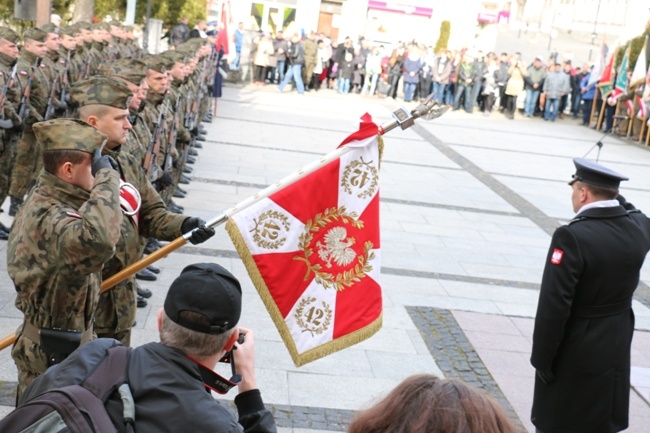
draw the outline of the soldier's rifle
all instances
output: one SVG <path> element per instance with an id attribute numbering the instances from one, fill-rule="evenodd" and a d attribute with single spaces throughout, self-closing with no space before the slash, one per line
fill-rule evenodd
<path id="1" fill-rule="evenodd" d="M 66 64 L 64 69 L 62 73 L 61 84 L 61 91 L 60 100 L 67 103 L 69 99 L 69 78 L 71 58 L 71 51 L 68 51 L 67 55 Z"/>
<path id="2" fill-rule="evenodd" d="M 83 72 L 81 79 L 84 79 L 89 78 L 91 70 L 92 60 L 93 57 L 91 52 L 89 50 L 88 52 L 85 59 L 85 60 Z"/>
<path id="3" fill-rule="evenodd" d="M 168 171 L 172 166 L 172 159 L 171 152 L 176 143 L 178 134 L 178 130 L 180 126 L 179 122 L 180 118 L 180 112 L 182 96 L 179 92 L 173 113 L 173 116 L 166 146 L 166 150 L 164 163 L 163 168 L 164 171 Z"/>
<path id="4" fill-rule="evenodd" d="M 165 101 L 160 107 L 158 117 L 155 123 L 149 144 L 144 158 L 143 167 L 150 181 L 153 181 L 157 179 L 157 173 L 154 172 L 153 168 L 155 165 L 155 161 L 160 150 L 160 144 L 164 123 L 165 116 L 168 109 Z"/>
<path id="5" fill-rule="evenodd" d="M 2 89 L 0 96 L 0 118 L 4 118 L 4 106 L 7 100 L 7 94 L 9 90 L 13 85 L 17 73 L 17 69 L 18 65 L 16 64 L 13 68 L 10 76 L 5 83 Z"/>
<path id="6" fill-rule="evenodd" d="M 54 103 L 53 103 L 56 98 L 56 94 L 57 86 L 61 77 L 58 73 L 52 83 L 52 86 L 47 100 L 46 111 L 45 110 L 44 120 L 49 120 L 54 114 L 55 110 Z"/>
<path id="7" fill-rule="evenodd" d="M 224 211 L 205 224 L 209 227 L 215 227 L 223 224 L 232 216 L 292 184 L 317 170 L 338 159 L 353 149 L 349 146 L 341 146 L 328 154 L 280 180 Z M 180 236 L 166 245 L 143 258 L 103 281 L 101 287 L 101 292 L 105 292 L 136 273 L 160 259 L 165 257 L 186 244 L 193 234 L 195 229 Z M 393 112 L 394 121 L 378 126 L 378 134 L 383 135 L 399 126 L 403 130 L 413 125 L 415 120 L 419 118 L 430 120 L 440 117 L 448 110 L 448 106 L 441 106 L 433 102 L 431 95 L 426 101 L 409 112 L 402 108 Z M 0 340 L 0 350 L 4 349 L 15 342 L 16 335 L 13 333 L 6 336 Z"/>
<path id="8" fill-rule="evenodd" d="M 24 88 L 19 107 L 18 115 L 22 123 L 29 117 L 30 111 L 30 104 L 31 90 L 32 84 L 36 74 L 41 62 L 41 58 L 37 58 L 32 69 L 28 79 L 27 83 Z"/>
<path id="9" fill-rule="evenodd" d="M 184 127 L 189 131 L 193 130 L 192 108 L 190 103 L 189 102 L 193 100 L 193 94 L 191 90 L 188 90 L 187 95 L 187 102 L 185 107 L 184 118 Z"/>

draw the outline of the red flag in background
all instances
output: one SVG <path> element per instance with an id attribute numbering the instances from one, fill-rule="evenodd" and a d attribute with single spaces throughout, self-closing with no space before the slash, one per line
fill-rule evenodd
<path id="1" fill-rule="evenodd" d="M 380 283 L 379 172 L 381 137 L 370 116 L 365 115 L 359 130 L 344 140 L 341 145 L 353 148 L 339 158 L 229 218 L 226 228 L 282 338 L 295 364 L 299 366 L 365 340 L 380 329 L 382 318 L 382 300 Z"/>
<path id="2" fill-rule="evenodd" d="M 216 46 L 215 48 L 218 53 L 222 46 L 223 48 L 224 55 L 228 55 L 229 51 L 228 47 L 229 43 L 229 39 L 228 35 L 227 24 L 228 20 L 226 12 L 226 2 L 222 3 L 221 16 L 221 24 L 217 36 Z"/>

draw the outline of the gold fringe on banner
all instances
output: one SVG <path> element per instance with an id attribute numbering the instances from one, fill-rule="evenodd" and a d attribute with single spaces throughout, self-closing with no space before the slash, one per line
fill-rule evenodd
<path id="1" fill-rule="evenodd" d="M 285 344 L 294 363 L 298 367 L 344 349 L 367 339 L 380 330 L 382 325 L 383 313 L 379 315 L 377 319 L 364 327 L 358 330 L 300 354 L 297 349 L 289 329 L 272 296 L 238 227 L 230 218 L 225 227 L 239 255 L 242 260 L 251 279 Z M 377 135 L 380 166 L 384 149 L 383 136 Z"/>

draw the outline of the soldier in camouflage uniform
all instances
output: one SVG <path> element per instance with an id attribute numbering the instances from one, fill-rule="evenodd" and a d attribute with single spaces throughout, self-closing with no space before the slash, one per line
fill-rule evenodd
<path id="1" fill-rule="evenodd" d="M 24 313 L 24 322 L 18 329 L 12 355 L 18 369 L 18 397 L 26 386 L 51 365 L 60 361 L 79 345 L 93 339 L 93 319 L 99 296 L 102 268 L 114 253 L 122 218 L 119 202 L 119 176 L 108 157 L 102 157 L 99 150 L 107 137 L 85 122 L 69 119 L 56 119 L 35 124 L 33 128 L 43 150 L 44 169 L 40 174 L 35 188 L 23 205 L 20 218 L 15 221 L 8 243 L 7 258 L 7 269 L 17 292 L 16 307 Z"/>
<path id="2" fill-rule="evenodd" d="M 0 119 L 0 206 L 8 195 L 12 167 L 15 155 L 15 148 L 20 138 L 20 131 L 22 127 L 22 123 L 16 111 L 20 99 L 18 95 L 20 88 L 16 85 L 17 79 L 11 77 L 12 71 L 16 71 L 15 66 L 19 52 L 18 47 L 20 40 L 19 36 L 12 30 L 6 27 L 0 27 L 0 85 L 4 92 L 6 88 L 4 104 L 0 107 L 2 119 Z M 0 223 L 0 240 L 7 240 L 9 236 L 9 229 Z"/>
<path id="3" fill-rule="evenodd" d="M 77 58 L 76 53 L 76 38 L 79 33 L 78 29 L 74 26 L 61 27 L 59 34 L 60 38 L 59 63 L 59 70 L 62 72 L 67 71 L 68 83 L 73 83 L 80 78 L 82 66 L 76 62 Z"/>
<path id="4" fill-rule="evenodd" d="M 140 163 L 131 155 L 120 150 L 126 142 L 131 126 L 128 120 L 128 108 L 132 94 L 128 86 L 110 77 L 96 76 L 75 84 L 72 90 L 72 99 L 79 104 L 79 116 L 106 134 L 108 139 L 104 152 L 114 158 L 118 163 L 122 186 L 120 190 L 125 217 L 122 221 L 120 235 L 115 254 L 105 265 L 102 273 L 104 280 L 137 261 L 141 256 L 146 238 L 151 237 L 171 241 L 186 232 L 194 230 L 189 242 L 200 243 L 214 235 L 214 228 L 205 227 L 205 222 L 198 218 L 174 214 L 167 211 L 159 196 L 143 172 Z M 101 295 L 96 315 L 95 328 L 98 336 L 119 339 L 125 346 L 130 343 L 131 329 L 135 321 L 136 301 L 135 279 L 131 277 Z"/>
<path id="5" fill-rule="evenodd" d="M 31 126 L 36 122 L 42 121 L 46 110 L 47 101 L 55 75 L 55 71 L 42 61 L 48 51 L 45 42 L 48 34 L 39 28 L 30 28 L 23 34 L 24 46 L 17 61 L 18 69 L 17 77 L 23 90 L 29 86 L 29 114 L 22 120 L 24 125 L 23 134 L 17 146 L 14 165 L 12 170 L 9 193 L 11 202 L 9 216 L 15 216 L 22 202 L 38 172 L 40 159 L 33 156 L 41 154 Z M 58 101 L 54 102 L 58 106 Z M 31 85 L 29 81 L 31 77 Z"/>

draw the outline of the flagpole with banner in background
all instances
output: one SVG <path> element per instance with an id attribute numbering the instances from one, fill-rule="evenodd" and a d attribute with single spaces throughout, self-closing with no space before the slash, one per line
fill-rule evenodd
<path id="1" fill-rule="evenodd" d="M 338 202 L 310 215 L 311 221 L 302 221 L 302 233 L 297 235 L 301 257 L 291 260 L 291 272 L 302 277 L 301 286 L 310 285 L 313 281 L 305 282 L 310 277 L 325 290 L 344 298 L 338 306 L 346 305 L 343 314 L 331 307 L 327 307 L 332 313 L 331 326 L 337 327 L 335 332 L 330 331 L 326 335 L 332 339 L 323 342 L 324 347 L 296 344 L 287 338 L 285 342 L 296 365 L 301 365 L 367 338 L 379 329 L 381 322 L 380 299 L 367 311 L 368 315 L 361 317 L 353 314 L 354 320 L 360 320 L 365 330 L 354 331 L 355 324 L 343 320 L 344 314 L 356 308 L 354 303 L 346 304 L 349 298 L 357 297 L 363 303 L 363 298 L 351 288 L 360 282 L 369 286 L 371 277 L 378 280 L 379 268 L 379 223 L 359 224 L 358 219 L 374 212 L 378 217 L 378 179 L 371 176 L 379 166 L 379 143 L 382 135 L 398 127 L 405 129 L 411 127 L 418 118 L 429 120 L 442 116 L 449 108 L 435 103 L 430 98 L 409 112 L 402 108 L 392 113 L 395 120 L 384 125 L 375 125 L 368 115 L 364 116 L 360 129 L 344 140 L 338 148 L 260 191 L 221 213 L 206 223 L 210 227 L 219 226 L 237 214 L 270 197 L 284 197 L 284 201 L 291 201 L 283 191 L 321 169 L 331 170 L 331 163 L 337 164 L 343 171 L 339 180 L 345 180 L 345 186 L 319 186 L 325 188 L 358 188 L 362 183 L 366 190 L 357 192 L 357 198 L 342 204 Z M 193 233 L 189 231 L 102 282 L 101 291 L 105 292 L 136 273 L 185 245 Z M 322 342 L 325 332 L 317 333 L 320 329 L 315 323 L 316 315 L 328 313 L 320 302 L 322 313 L 318 313 L 308 299 L 292 311 L 302 306 L 300 321 L 294 313 L 294 324 L 309 323 L 303 333 L 320 337 Z M 14 332 L 0 339 L 0 351 L 8 347 L 17 339 Z M 277 326 L 279 316 L 274 314 L 270 298 L 264 299 L 264 293 L 260 293 Z M 352 254 L 343 245 L 351 243 L 355 255 L 352 262 L 348 262 Z M 322 194 L 321 190 L 311 192 L 307 201 Z M 284 298 L 281 310 L 276 306 L 279 312 L 286 310 L 287 302 Z M 349 153 L 346 162 L 343 166 L 339 160 Z M 333 221 L 345 221 L 343 225 L 330 225 Z M 321 262 L 312 262 L 314 253 L 320 258 Z M 341 237 L 343 232 L 337 228 L 344 228 L 349 236 Z M 376 294 L 381 292 L 378 285 L 371 290 Z M 367 150 L 376 145 L 376 153 Z M 334 324 L 335 315 L 342 314 Z M 298 273 L 296 265 L 302 267 Z M 251 274 L 254 284 L 256 276 Z M 292 353 L 291 344 L 296 348 Z M 275 296 L 278 291 L 273 287 Z M 363 232 L 363 237 L 356 235 Z"/>

